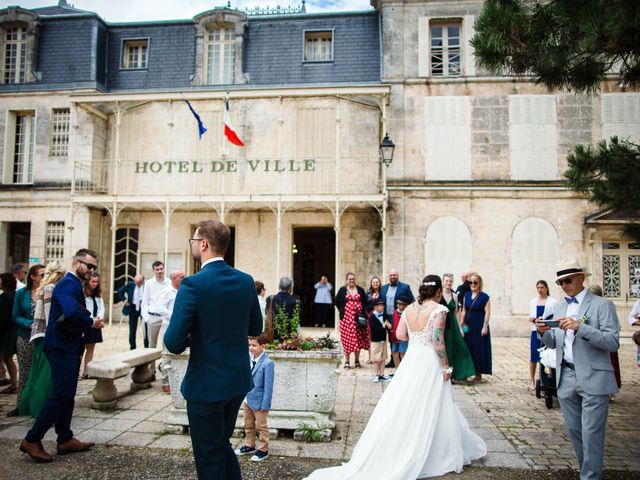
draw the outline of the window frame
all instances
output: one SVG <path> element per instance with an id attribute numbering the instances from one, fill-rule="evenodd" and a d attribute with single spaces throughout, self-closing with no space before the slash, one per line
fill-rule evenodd
<path id="1" fill-rule="evenodd" d="M 236 76 L 236 28 L 231 24 L 223 24 L 221 25 L 213 25 L 205 30 L 204 47 L 204 69 L 205 85 L 231 85 L 235 84 Z M 220 76 L 222 77 L 221 81 L 213 80 L 209 75 L 209 68 L 212 63 L 209 55 L 210 45 L 220 45 L 224 47 L 220 53 L 222 68 Z M 225 40 L 216 42 L 208 39 L 215 30 L 219 30 L 225 34 L 229 32 L 231 36 L 231 40 Z M 224 55 L 227 50 L 227 45 L 232 53 L 231 70 L 229 73 L 225 68 Z M 225 77 L 230 76 L 230 82 L 225 82 Z"/>
<path id="2" fill-rule="evenodd" d="M 302 53 L 302 62 L 310 64 L 326 63 L 330 63 L 334 62 L 335 56 L 335 28 L 325 29 L 304 29 L 302 37 L 303 46 Z M 307 48 L 307 35 L 316 35 L 320 36 L 322 34 L 330 34 L 331 47 L 330 50 L 330 59 L 310 60 L 306 58 Z"/>
<path id="3" fill-rule="evenodd" d="M 124 38 L 121 40 L 120 59 L 120 65 L 119 69 L 123 71 L 141 71 L 148 70 L 149 63 L 150 57 L 150 37 L 135 37 L 131 38 Z M 144 66 L 128 67 L 128 61 L 129 55 L 128 44 L 143 43 L 141 42 L 146 42 L 146 61 Z"/>
<path id="4" fill-rule="evenodd" d="M 428 62 L 429 76 L 433 78 L 455 78 L 464 76 L 463 70 L 464 68 L 464 52 L 463 43 L 464 35 L 463 18 L 451 18 L 449 19 L 430 19 L 428 26 L 428 45 L 429 49 L 428 58 Z M 449 44 L 448 27 L 457 26 L 459 30 L 458 39 L 458 74 L 453 75 L 449 73 L 449 69 L 450 64 L 448 60 Z M 432 28 L 437 27 L 442 28 L 443 35 L 442 58 L 442 74 L 434 74 L 433 68 L 434 68 L 433 62 L 434 50 L 432 43 Z M 446 46 L 444 42 L 445 32 L 447 41 Z"/>
<path id="5" fill-rule="evenodd" d="M 7 132 L 9 136 L 9 140 L 5 148 L 5 171 L 3 176 L 4 183 L 10 185 L 33 185 L 34 181 L 33 175 L 34 171 L 34 161 L 36 145 L 37 119 L 37 113 L 35 109 L 21 109 L 8 111 L 9 118 Z M 17 142 L 18 118 L 23 115 L 31 118 L 28 127 L 28 132 L 29 142 L 24 164 L 20 172 L 22 176 L 22 181 L 15 180 L 17 174 L 16 165 L 16 160 L 18 144 Z"/>
<path id="6" fill-rule="evenodd" d="M 46 221 L 45 228 L 44 256 L 46 263 L 56 260 L 63 262 L 64 260 L 66 225 L 65 220 L 56 220 L 52 221 Z M 61 255 L 58 257 L 52 255 L 52 252 L 56 252 L 57 250 Z M 58 241 L 50 242 L 50 238 Z M 61 239 L 61 244 L 59 243 Z"/>
<path id="7" fill-rule="evenodd" d="M 27 67 L 29 63 L 28 58 L 29 39 L 27 26 L 22 24 L 13 24 L 4 27 L 2 33 L 4 37 L 2 40 L 2 63 L 0 67 L 2 70 L 2 78 L 0 79 L 2 84 L 19 84 L 26 83 L 27 77 Z M 16 60 L 16 67 L 12 74 L 12 78 L 7 81 L 7 75 L 11 70 L 7 68 L 6 64 L 10 45 L 18 45 L 15 56 Z M 21 33 L 18 35 L 24 38 L 17 41 L 10 41 L 7 37 L 12 29 L 18 29 Z"/>
<path id="8" fill-rule="evenodd" d="M 49 140 L 49 156 L 57 158 L 67 158 L 69 153 L 70 128 L 71 120 L 71 109 L 67 107 L 62 107 L 60 108 L 52 108 L 51 113 L 51 130 Z M 66 121 L 66 131 L 56 131 L 56 115 L 65 112 L 67 116 Z M 66 142 L 59 142 L 59 140 L 65 138 L 66 136 Z M 59 143 L 55 143 L 57 139 Z"/>

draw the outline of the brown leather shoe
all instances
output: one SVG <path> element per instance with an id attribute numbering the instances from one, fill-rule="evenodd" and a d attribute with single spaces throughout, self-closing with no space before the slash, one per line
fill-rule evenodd
<path id="1" fill-rule="evenodd" d="M 41 442 L 40 441 L 34 442 L 27 442 L 24 438 L 21 443 L 19 448 L 21 452 L 27 453 L 34 461 L 42 463 L 47 462 L 53 461 L 53 457 L 45 451 Z"/>
<path id="2" fill-rule="evenodd" d="M 80 452 L 87 451 L 96 444 L 93 442 L 82 442 L 78 440 L 74 437 L 68 441 L 57 445 L 57 454 L 62 455 Z"/>

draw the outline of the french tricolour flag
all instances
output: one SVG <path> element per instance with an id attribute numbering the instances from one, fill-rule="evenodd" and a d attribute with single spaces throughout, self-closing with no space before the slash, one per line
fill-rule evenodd
<path id="1" fill-rule="evenodd" d="M 235 145 L 240 147 L 244 146 L 244 144 L 237 134 L 231 122 L 229 110 L 229 102 L 227 98 L 225 107 L 224 118 L 224 134 L 231 143 Z"/>

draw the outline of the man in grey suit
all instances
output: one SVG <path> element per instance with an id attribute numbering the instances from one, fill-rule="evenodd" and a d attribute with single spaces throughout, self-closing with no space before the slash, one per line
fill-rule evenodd
<path id="1" fill-rule="evenodd" d="M 553 321 L 559 322 L 558 328 L 551 328 L 542 318 L 536 321 L 537 330 L 543 334 L 542 341 L 548 348 L 556 348 L 556 370 L 557 392 L 567 429 L 579 462 L 581 480 L 602 479 L 603 454 L 609 395 L 615 394 L 618 390 L 609 354 L 619 349 L 619 325 L 615 308 L 611 301 L 591 294 L 584 286 L 585 277 L 589 275 L 575 259 L 559 263 L 556 282 L 567 296 L 555 306 Z"/>

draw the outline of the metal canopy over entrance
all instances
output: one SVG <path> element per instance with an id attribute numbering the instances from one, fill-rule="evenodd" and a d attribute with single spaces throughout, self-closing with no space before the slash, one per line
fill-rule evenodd
<path id="1" fill-rule="evenodd" d="M 76 159 L 74 163 L 71 202 L 71 218 L 80 207 L 105 209 L 111 216 L 111 280 L 114 276 L 115 239 L 119 215 L 124 211 L 160 211 L 163 217 L 164 259 L 167 264 L 172 215 L 177 212 L 214 211 L 223 223 L 230 211 L 270 210 L 275 218 L 276 240 L 276 277 L 282 276 L 282 220 L 285 213 L 308 210 L 331 212 L 334 221 L 335 241 L 335 273 L 340 272 L 340 243 L 341 217 L 348 208 L 371 209 L 380 215 L 382 228 L 382 264 L 385 269 L 384 234 L 386 223 L 386 173 L 377 151 L 385 129 L 386 104 L 391 89 L 385 85 L 349 86 L 259 89 L 190 91 L 184 94 L 177 92 L 151 92 L 116 94 L 80 94 L 71 96 L 72 104 L 104 124 L 110 136 L 104 149 L 107 158 Z M 268 155 L 249 154 L 229 146 L 224 142 L 207 145 L 191 141 L 187 146 L 175 146 L 174 138 L 179 142 L 196 127 L 191 113 L 186 114 L 182 102 L 188 98 L 217 134 L 224 99 L 231 98 L 237 106 L 244 102 L 262 102 L 254 108 L 263 108 L 270 117 L 263 121 L 271 130 L 271 134 L 255 135 L 266 143 L 271 141 Z M 135 144 L 144 140 L 144 129 L 153 129 L 157 141 L 137 150 Z M 255 122 L 248 130 L 260 131 L 261 119 L 248 120 Z M 171 142 L 156 132 L 164 130 L 172 132 Z"/>

